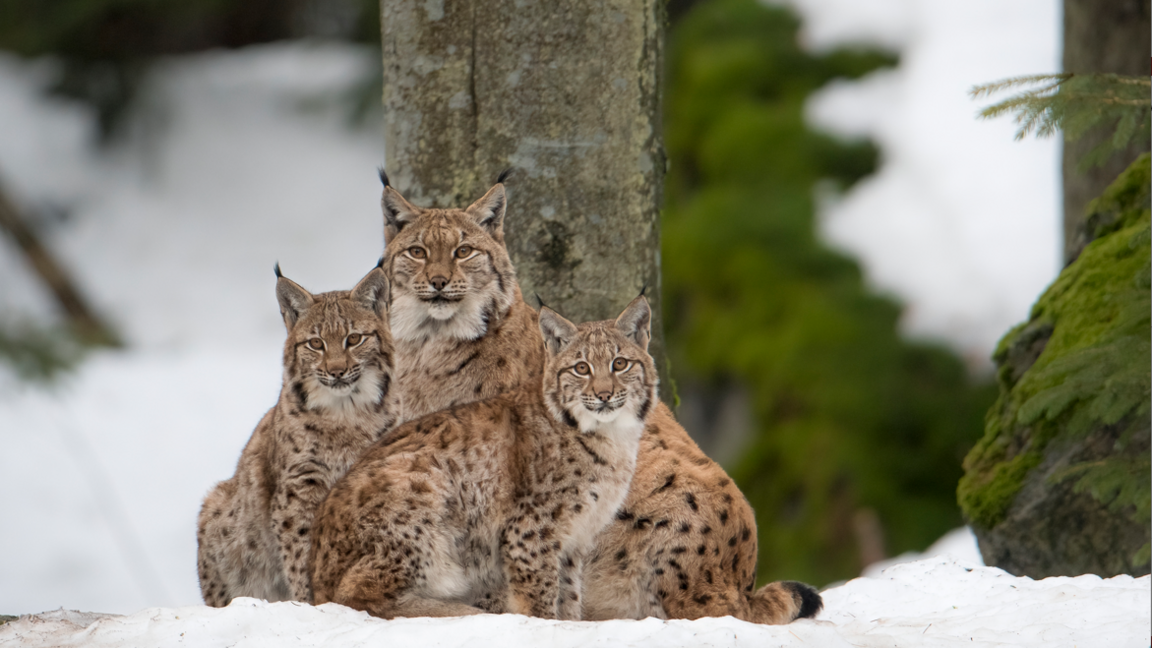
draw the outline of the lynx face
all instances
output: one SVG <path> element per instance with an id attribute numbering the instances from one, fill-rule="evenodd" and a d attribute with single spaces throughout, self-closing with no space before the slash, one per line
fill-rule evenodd
<path id="1" fill-rule="evenodd" d="M 502 226 L 506 204 L 504 186 L 498 183 L 483 197 L 466 209 L 420 209 L 411 205 L 391 186 L 385 186 L 382 204 L 385 220 L 387 268 L 392 287 L 392 331 L 397 340 L 420 341 L 436 336 L 445 336 L 458 340 L 474 340 L 484 336 L 494 316 L 504 313 L 512 304 L 515 292 L 514 272 L 504 244 Z"/>
<path id="2" fill-rule="evenodd" d="M 389 389 L 392 341 L 382 313 L 388 283 L 379 269 L 368 275 L 353 291 L 337 291 L 313 296 L 297 284 L 282 276 L 278 281 L 277 292 L 288 333 L 285 349 L 285 380 L 291 382 L 294 396 L 303 410 L 326 410 L 346 413 L 378 404 Z"/>
<path id="3" fill-rule="evenodd" d="M 544 394 L 553 415 L 586 432 L 606 423 L 626 424 L 643 421 L 656 400 L 657 375 L 654 364 L 646 349 L 650 338 L 651 312 L 645 297 L 637 297 L 615 321 L 594 322 L 575 326 L 546 307 L 541 308 L 540 323 L 548 353 L 545 369 Z"/>

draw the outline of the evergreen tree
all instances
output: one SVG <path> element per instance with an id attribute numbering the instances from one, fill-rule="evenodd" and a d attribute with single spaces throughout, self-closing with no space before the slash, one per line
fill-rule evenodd
<path id="1" fill-rule="evenodd" d="M 675 372 L 715 384 L 736 379 L 751 393 L 756 436 L 739 461 L 728 467 L 757 512 L 760 547 L 760 579 L 790 578 L 822 583 L 856 576 L 862 568 L 859 523 L 879 519 L 889 555 L 923 547 L 962 522 L 954 494 L 962 457 L 980 435 L 982 415 L 992 401 L 992 388 L 971 386 L 960 360 L 941 348 L 902 340 L 898 333 L 899 304 L 868 292 L 856 263 L 816 239 L 813 197 L 815 183 L 831 180 L 843 190 L 874 170 L 878 151 L 868 142 L 845 143 L 809 130 L 804 121 L 804 103 L 810 93 L 836 77 L 856 78 L 895 61 L 880 52 L 839 50 L 823 55 L 808 54 L 797 46 L 798 21 L 788 10 L 750 0 L 712 0 L 696 5 L 671 29 L 665 125 L 671 168 L 667 181 L 663 252 L 667 327 Z"/>

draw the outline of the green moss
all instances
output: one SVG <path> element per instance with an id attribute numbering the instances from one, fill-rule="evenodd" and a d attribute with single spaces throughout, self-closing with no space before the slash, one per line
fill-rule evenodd
<path id="1" fill-rule="evenodd" d="M 1149 157 L 1146 153 L 1128 168 L 1091 207 L 1101 238 L 1094 239 L 1033 306 L 1029 322 L 1013 329 L 998 345 L 996 356 L 1001 394 L 986 420 L 985 435 L 964 460 L 965 475 L 958 488 L 958 498 L 965 515 L 976 525 L 990 529 L 1003 519 L 1030 468 L 1038 464 L 1046 446 L 1055 438 L 1081 438 L 1106 427 L 1119 428 L 1118 452 L 1143 428 L 1149 416 L 1152 301 L 1149 292 L 1150 254 Z M 1088 493 L 1106 506 L 1132 511 L 1147 520 L 1150 500 L 1149 463 L 1120 458 L 1072 468 L 1059 474 L 1057 481 L 1076 479 L 1074 491 Z"/>
<path id="2" fill-rule="evenodd" d="M 1028 452 L 1014 456 L 1008 460 L 993 464 L 990 471 L 966 474 L 961 478 L 958 489 L 959 500 L 965 513 L 972 522 L 986 528 L 993 526 L 1003 518 L 1022 485 L 1024 478 L 1030 470 L 1041 462 L 1043 456 L 1038 452 Z"/>

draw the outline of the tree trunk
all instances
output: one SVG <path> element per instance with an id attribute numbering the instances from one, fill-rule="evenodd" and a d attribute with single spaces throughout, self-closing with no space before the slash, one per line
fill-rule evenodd
<path id="1" fill-rule="evenodd" d="M 394 185 L 415 204 L 423 206 L 465 206 L 483 194 L 506 167 L 515 169 L 506 184 L 510 197 L 505 229 L 508 247 L 527 301 L 535 302 L 534 294 L 574 322 L 614 318 L 645 286 L 654 312 L 651 351 L 661 369 L 662 397 L 669 398 L 660 309 L 659 209 L 665 164 L 660 121 L 662 50 L 661 0 L 559 0 L 525 3 L 514 0 L 382 0 L 386 166 Z"/>
<path id="2" fill-rule="evenodd" d="M 1064 0 L 1064 40 L 1063 71 L 1078 73 L 1104 72 L 1143 77 L 1149 73 L 1148 55 L 1152 46 L 1150 35 L 1150 0 Z M 1106 163 L 1081 172 L 1076 168 L 1084 156 L 1110 135 L 1105 129 L 1086 134 L 1078 140 L 1064 143 L 1062 167 L 1064 206 L 1064 259 L 1067 264 L 1076 258 L 1088 240 L 1081 227 L 1088 202 L 1097 197 L 1142 153 L 1150 150 L 1150 141 L 1134 142 L 1128 149 L 1112 156 Z"/>

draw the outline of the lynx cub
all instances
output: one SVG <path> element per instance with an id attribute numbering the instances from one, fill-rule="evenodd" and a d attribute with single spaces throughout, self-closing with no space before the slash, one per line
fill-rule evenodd
<path id="1" fill-rule="evenodd" d="M 284 379 L 279 402 L 261 420 L 242 453 L 234 477 L 218 484 L 205 499 L 198 520 L 198 567 L 202 596 L 208 605 L 220 607 L 239 595 L 273 600 L 311 600 L 307 568 L 309 542 L 314 513 L 334 483 L 372 442 L 393 425 L 395 417 L 388 400 L 392 362 L 392 342 L 384 319 L 387 284 L 383 271 L 375 267 L 353 290 L 313 294 L 283 276 L 277 267 L 277 295 L 288 334 L 284 354 Z"/>
<path id="2" fill-rule="evenodd" d="M 332 491 L 319 512 L 313 539 L 312 570 L 316 604 L 333 601 L 382 617 L 451 616 L 487 612 L 512 612 L 548 618 L 581 619 L 583 558 L 598 531 L 613 518 L 628 489 L 644 419 L 656 399 L 656 374 L 647 350 L 651 317 L 647 301 L 640 296 L 616 320 L 574 325 L 547 308 L 541 310 L 540 323 L 548 351 L 543 379 L 501 396 L 435 413 L 397 428 L 368 451 Z"/>
<path id="3" fill-rule="evenodd" d="M 410 204 L 389 184 L 386 174 L 380 173 L 384 187 L 382 199 L 387 244 L 385 269 L 392 287 L 390 321 L 396 345 L 396 394 L 401 422 L 457 405 L 494 396 L 537 379 L 545 361 L 537 324 L 537 313 L 523 301 L 504 242 L 503 229 L 506 201 L 502 175 L 495 186 L 467 209 L 420 209 Z"/>

